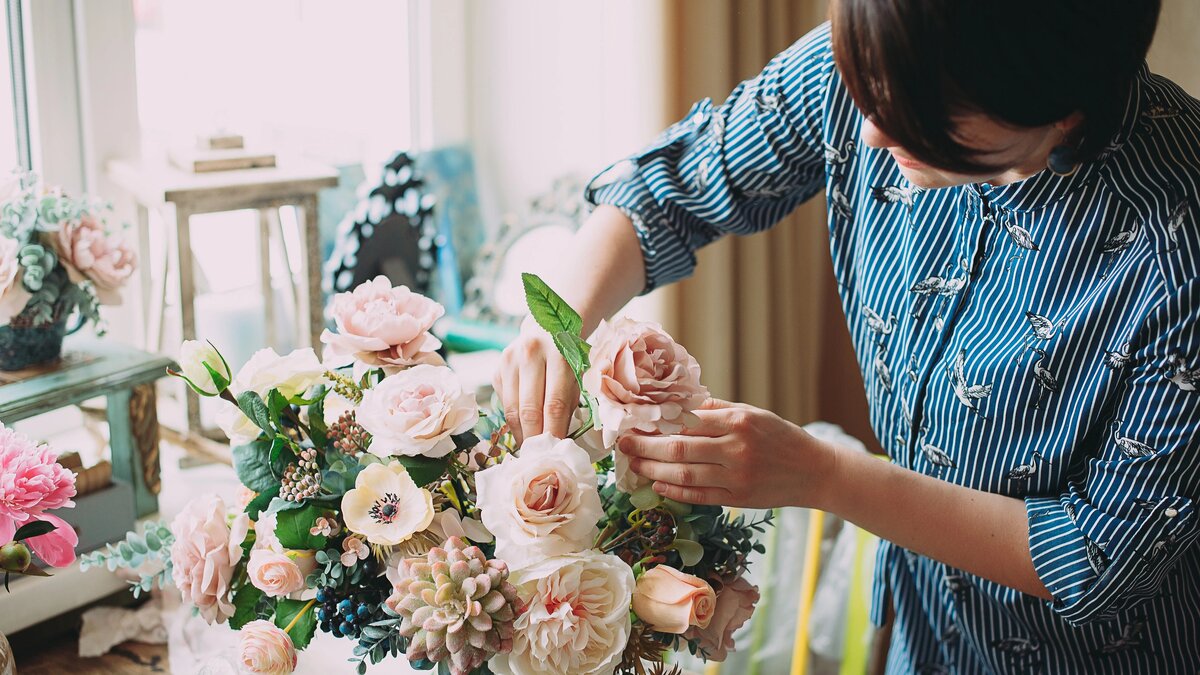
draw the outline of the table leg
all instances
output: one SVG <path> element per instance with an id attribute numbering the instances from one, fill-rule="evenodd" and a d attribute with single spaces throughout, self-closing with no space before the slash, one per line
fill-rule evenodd
<path id="1" fill-rule="evenodd" d="M 131 388 L 117 391 L 107 395 L 107 417 L 109 425 L 109 440 L 114 478 L 129 482 L 134 490 L 136 515 L 141 517 L 157 512 L 157 495 L 161 489 L 159 455 L 159 432 L 154 383 L 148 383 Z"/>
<path id="2" fill-rule="evenodd" d="M 264 306 L 265 335 L 267 346 L 278 349 L 275 299 L 272 278 L 271 264 L 272 214 L 278 215 L 276 209 L 272 208 L 258 209 L 259 223 L 260 283 Z"/>
<path id="3" fill-rule="evenodd" d="M 318 200 L 315 194 L 302 199 L 299 204 L 302 215 L 298 214 L 298 219 L 302 217 L 301 238 L 301 270 L 304 312 L 296 312 L 307 324 L 301 334 L 308 334 L 311 346 L 315 349 L 320 348 L 320 336 L 324 326 L 324 306 L 322 290 L 322 267 L 318 223 Z"/>
<path id="4" fill-rule="evenodd" d="M 179 281 L 179 298 L 182 334 L 182 340 L 196 340 L 194 296 L 194 270 L 192 253 L 190 247 L 190 220 L 192 210 L 182 205 L 176 204 L 175 210 L 176 224 L 176 258 Z M 185 387 L 184 401 L 188 430 L 196 433 L 201 430 L 199 402 L 197 394 L 189 387 Z"/>

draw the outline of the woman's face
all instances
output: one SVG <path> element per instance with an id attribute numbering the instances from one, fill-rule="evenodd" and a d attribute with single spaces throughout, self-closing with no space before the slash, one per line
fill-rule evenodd
<path id="1" fill-rule="evenodd" d="M 1003 185 L 1024 179 L 1044 169 L 1051 149 L 1065 137 L 1059 123 L 1035 128 L 1018 128 L 999 123 L 984 115 L 976 113 L 955 118 L 957 136 L 964 145 L 978 149 L 977 161 L 1004 168 L 986 175 L 971 175 L 952 172 L 930 166 L 915 159 L 868 119 L 864 118 L 861 131 L 863 141 L 867 146 L 886 150 L 892 155 L 905 178 L 913 185 L 927 189 L 986 182 L 995 185 Z"/>

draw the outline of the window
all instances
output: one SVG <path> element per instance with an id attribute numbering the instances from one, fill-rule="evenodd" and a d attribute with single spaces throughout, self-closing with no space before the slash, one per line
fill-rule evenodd
<path id="1" fill-rule="evenodd" d="M 5 172 L 15 167 L 28 164 L 29 160 L 27 154 L 28 134 L 26 125 L 17 123 L 27 113 L 23 110 L 25 93 L 23 60 L 20 53 L 14 53 L 14 49 L 20 49 L 20 43 L 14 44 L 12 38 L 14 30 L 19 37 L 22 28 L 20 18 L 20 2 L 6 2 L 4 29 L 0 35 L 0 71 L 8 76 L 8 86 L 0 87 L 0 171 Z M 18 117 L 18 102 L 22 107 Z"/>

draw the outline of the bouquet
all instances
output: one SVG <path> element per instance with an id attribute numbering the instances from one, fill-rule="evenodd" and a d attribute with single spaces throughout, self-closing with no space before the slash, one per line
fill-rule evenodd
<path id="1" fill-rule="evenodd" d="M 668 651 L 682 649 L 720 660 L 733 645 L 729 634 L 747 620 L 759 594 L 744 578 L 748 558 L 766 521 L 748 522 L 713 508 L 664 501 L 638 480 L 610 450 L 622 433 L 675 433 L 685 428 L 707 396 L 696 361 L 657 325 L 624 319 L 601 325 L 593 345 L 582 340 L 580 316 L 535 276 L 524 277 L 531 312 L 554 337 L 586 393 L 570 437 L 533 436 L 518 447 L 498 413 L 484 411 L 437 354 L 441 343 L 429 331 L 443 310 L 438 304 L 380 277 L 331 300 L 336 330 L 324 333 L 325 364 L 308 348 L 281 357 L 268 349 L 259 352 L 235 375 L 212 344 L 184 343 L 178 373 L 200 394 L 225 399 L 221 423 L 233 441 L 234 467 L 247 492 L 239 504 L 208 496 L 190 503 L 168 527 L 159 525 L 90 557 L 88 563 L 140 567 L 153 557 L 163 564 L 136 583 L 141 590 L 170 579 L 205 620 L 242 630 L 241 666 L 252 673 L 289 673 L 318 630 L 353 642 L 357 670 L 403 653 L 414 667 L 455 674 L 546 675 L 678 672 L 664 663 Z"/>
<path id="2" fill-rule="evenodd" d="M 47 446 L 38 444 L 0 423 L 0 543 L 0 567 L 4 572 L 4 583 L 7 590 L 11 574 L 51 576 L 34 564 L 34 556 L 49 567 L 64 567 L 74 562 L 78 537 L 71 525 L 49 511 L 75 506 L 72 500 L 76 493 L 74 473 L 57 463 L 57 454 Z"/>
<path id="3" fill-rule="evenodd" d="M 39 190 L 35 174 L 17 172 L 0 181 L 0 324 L 27 327 L 47 326 L 62 321 L 75 310 L 84 320 L 99 324 L 99 304 L 120 304 L 119 291 L 133 274 L 136 264 L 136 255 L 125 241 L 122 230 L 105 223 L 106 206 L 92 200 L 70 198 L 57 189 Z"/>

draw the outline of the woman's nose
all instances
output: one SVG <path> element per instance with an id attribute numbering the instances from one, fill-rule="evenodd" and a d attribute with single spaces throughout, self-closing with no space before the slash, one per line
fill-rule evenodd
<path id="1" fill-rule="evenodd" d="M 864 117 L 861 127 L 861 136 L 862 142 L 867 146 L 882 149 L 896 146 L 897 145 L 893 139 L 888 136 L 868 118 Z"/>

